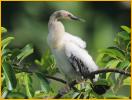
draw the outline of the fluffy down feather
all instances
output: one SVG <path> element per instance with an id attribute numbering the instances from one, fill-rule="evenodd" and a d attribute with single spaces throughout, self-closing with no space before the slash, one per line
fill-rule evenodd
<path id="1" fill-rule="evenodd" d="M 66 32 L 65 31 L 64 38 L 65 40 L 75 44 L 81 48 L 86 48 L 86 42 L 84 41 L 80 38 L 76 36 L 74 36 Z"/>
<path id="2" fill-rule="evenodd" d="M 79 62 L 81 61 L 81 64 L 82 62 L 84 66 L 78 66 L 78 67 L 82 67 L 86 67 L 86 68 L 82 68 L 81 69 L 86 69 L 87 68 L 88 70 L 90 72 L 94 71 L 98 69 L 98 67 L 95 63 L 92 58 L 84 48 L 86 47 L 86 43 L 84 41 L 77 37 L 75 37 L 69 34 L 67 34 L 65 38 L 66 42 L 65 40 L 64 46 L 65 54 L 66 55 L 68 60 L 70 59 L 70 62 L 71 63 L 72 63 L 71 59 L 70 58 L 71 58 L 72 55 L 73 57 L 77 58 L 76 61 L 78 58 Z M 79 69 L 81 68 L 79 68 L 77 68 L 77 66 L 74 67 L 74 69 L 75 67 L 77 72 L 78 70 Z M 94 80 L 95 81 L 97 80 L 97 76 Z M 73 62 L 75 65 L 75 61 L 73 61 Z"/>

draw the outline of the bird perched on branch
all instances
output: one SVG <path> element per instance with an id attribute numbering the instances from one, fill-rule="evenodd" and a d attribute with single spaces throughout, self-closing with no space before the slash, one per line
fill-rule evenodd
<path id="1" fill-rule="evenodd" d="M 98 66 L 95 63 L 92 58 L 85 49 L 86 47 L 86 43 L 82 39 L 67 32 L 66 31 L 63 25 L 60 20 L 60 19 L 64 19 L 75 20 L 84 21 L 78 17 L 75 16 L 69 12 L 64 10 L 60 10 L 55 12 L 50 16 L 50 18 L 48 23 L 48 27 L 49 33 L 47 39 L 48 40 L 48 44 L 52 52 L 55 57 L 56 61 L 58 65 L 58 67 L 61 73 L 63 73 L 69 83 L 70 80 L 70 82 L 74 80 L 78 80 L 78 81 L 89 78 L 90 79 L 91 79 L 94 81 L 98 79 L 97 77 L 93 76 L 86 76 L 89 74 L 84 72 L 90 72 L 98 70 Z"/>

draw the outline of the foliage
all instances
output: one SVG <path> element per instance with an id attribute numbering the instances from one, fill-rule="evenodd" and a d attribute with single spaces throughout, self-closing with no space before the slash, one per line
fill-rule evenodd
<path id="1" fill-rule="evenodd" d="M 56 66 L 55 60 L 48 50 L 45 53 L 41 58 L 40 60 L 38 59 L 32 62 L 30 62 L 27 60 L 34 51 L 33 46 L 32 44 L 27 44 L 24 48 L 20 49 L 19 48 L 11 49 L 9 45 L 15 38 L 13 37 L 7 37 L 3 39 L 3 36 L 2 38 L 2 97 L 5 98 L 50 98 L 56 95 L 59 89 L 58 86 L 61 87 L 59 83 L 56 84 L 54 81 L 47 80 L 47 79 L 46 75 L 50 75 L 52 76 L 58 73 L 59 72 Z M 84 83 L 80 84 L 78 84 L 75 86 L 78 90 L 79 91 L 74 91 L 72 90 L 62 98 L 129 98 L 130 94 L 131 93 L 128 93 L 130 90 L 130 78 L 119 74 L 112 73 L 108 73 L 106 74 L 104 73 L 100 75 L 100 80 L 93 84 L 88 80 Z M 122 26 L 120 27 L 124 30 L 122 31 L 117 33 L 115 40 L 114 39 L 115 46 L 109 47 L 105 49 L 99 51 L 99 55 L 97 58 L 97 62 L 99 66 L 105 66 L 105 68 L 117 68 L 122 69 L 128 71 L 130 71 L 130 29 L 126 26 Z M 2 37 L 7 31 L 6 29 L 2 27 L 1 29 L 3 34 L 2 33 Z M 35 71 L 31 70 L 34 66 L 36 67 Z"/>
<path id="2" fill-rule="evenodd" d="M 2 39 L 2 97 L 5 98 L 33 98 L 38 95 L 38 92 L 41 92 L 48 93 L 48 92 L 50 89 L 48 81 L 42 75 L 38 73 L 29 73 L 28 67 L 29 68 L 30 68 L 30 64 L 29 62 L 25 63 L 26 61 L 24 62 L 28 56 L 32 54 L 34 50 L 33 51 L 33 46 L 31 44 L 27 44 L 24 48 L 20 49 L 10 49 L 9 45 L 14 39 L 14 37 L 9 37 Z M 2 27 L 2 29 L 1 27 L 2 33 L 7 33 L 6 32 L 8 31 L 6 29 Z M 3 36 L 5 34 L 3 34 L 1 35 Z M 34 82 L 35 81 L 37 82 Z"/>
<path id="3" fill-rule="evenodd" d="M 98 65 L 101 66 L 105 66 L 105 68 L 116 68 L 121 69 L 127 71 L 131 72 L 130 71 L 130 62 L 131 64 L 130 57 L 130 49 L 131 51 L 130 47 L 131 49 L 130 38 L 130 28 L 126 26 L 121 26 L 122 31 L 117 33 L 116 38 L 114 40 L 115 45 L 111 47 L 106 48 L 108 49 L 99 50 L 99 54 L 97 60 Z M 119 74 L 111 73 L 106 73 L 108 74 L 104 74 L 100 75 L 101 78 L 105 78 L 106 79 L 112 83 L 111 89 L 112 90 L 107 93 L 106 93 L 104 97 L 107 98 L 108 95 L 108 98 L 115 98 L 113 97 L 118 98 L 122 98 L 129 97 L 130 95 L 130 80 L 131 82 L 130 78 Z M 111 96 L 107 94 L 110 93 L 111 95 Z"/>
<path id="4" fill-rule="evenodd" d="M 56 67 L 56 63 L 54 58 L 52 54 L 51 56 L 49 50 L 46 50 L 45 54 L 42 56 L 40 60 L 36 59 L 35 62 L 38 66 L 39 71 L 41 71 L 43 73 L 47 74 L 52 75 L 56 73 L 58 71 Z"/>

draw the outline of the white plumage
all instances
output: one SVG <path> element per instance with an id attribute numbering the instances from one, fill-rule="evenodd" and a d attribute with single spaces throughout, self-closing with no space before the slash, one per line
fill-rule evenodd
<path id="1" fill-rule="evenodd" d="M 78 37 L 72 35 L 66 32 L 65 31 L 64 40 L 65 40 L 75 44 L 81 48 L 84 48 L 82 49 L 86 48 L 86 42 L 81 39 Z"/>
<path id="2" fill-rule="evenodd" d="M 52 14 L 49 20 L 48 27 L 49 28 L 49 32 L 47 40 L 48 40 L 48 45 L 49 45 L 58 65 L 58 67 L 61 73 L 65 75 L 65 76 L 68 81 L 76 80 L 80 80 L 86 75 L 83 75 L 83 70 L 88 69 L 89 73 L 90 72 L 94 71 L 98 69 L 97 65 L 95 63 L 92 58 L 85 49 L 86 48 L 86 44 L 83 40 L 76 36 L 74 36 L 69 33 L 65 32 L 65 30 L 63 24 L 58 20 L 61 19 L 70 19 L 79 20 L 79 18 L 64 10 L 59 10 L 61 11 L 57 11 Z M 94 79 L 97 80 L 97 78 Z"/>

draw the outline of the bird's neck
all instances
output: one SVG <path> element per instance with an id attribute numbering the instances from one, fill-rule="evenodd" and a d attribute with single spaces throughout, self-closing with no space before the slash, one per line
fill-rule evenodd
<path id="1" fill-rule="evenodd" d="M 59 21 L 55 19 L 50 18 L 52 19 L 49 20 L 48 27 L 49 33 L 51 37 L 51 41 L 54 46 L 54 47 L 58 47 L 58 45 L 60 45 L 62 41 L 61 42 L 63 35 L 64 37 L 65 31 L 63 24 Z"/>
<path id="2" fill-rule="evenodd" d="M 58 35 L 62 35 L 66 32 L 65 31 L 63 24 L 59 21 L 53 17 L 51 18 L 50 19 L 48 25 L 49 33 L 52 34 Z"/>

